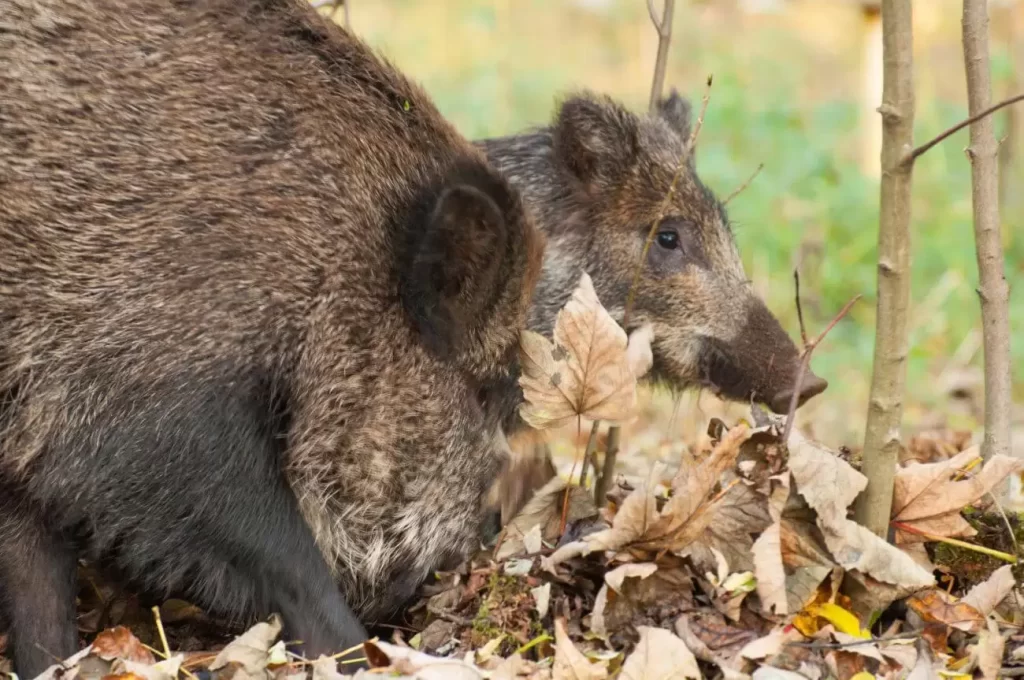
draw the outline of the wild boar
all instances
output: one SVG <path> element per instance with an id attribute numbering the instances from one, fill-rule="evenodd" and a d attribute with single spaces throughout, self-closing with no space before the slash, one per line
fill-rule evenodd
<path id="1" fill-rule="evenodd" d="M 542 273 L 529 317 L 529 327 L 550 337 L 557 313 L 572 294 L 582 271 L 590 274 L 600 301 L 621 324 L 631 284 L 651 225 L 659 215 L 682 157 L 687 159 L 646 258 L 627 332 L 649 322 L 654 328 L 654 366 L 646 379 L 679 390 L 702 387 L 728 400 L 764 402 L 778 414 L 788 410 L 800 357 L 795 344 L 751 287 L 738 252 L 724 205 L 698 177 L 693 153 L 686 154 L 692 128 L 690 103 L 675 91 L 660 101 L 656 113 L 637 115 L 610 97 L 586 91 L 566 95 L 549 126 L 514 135 L 476 141 L 491 161 L 520 191 L 547 240 Z M 536 449 L 528 443 L 518 453 L 528 460 L 513 460 L 489 497 L 490 507 L 503 506 L 505 521 L 554 470 L 543 458 L 528 464 Z M 799 405 L 826 390 L 827 382 L 808 370 L 801 384 Z M 508 423 L 509 436 L 526 423 Z"/>
<path id="2" fill-rule="evenodd" d="M 539 273 L 544 241 L 513 187 L 443 118 L 425 92 L 363 44 L 298 0 L 0 0 L 0 606 L 10 629 L 15 670 L 26 679 L 77 650 L 73 575 L 77 556 L 108 563 L 154 593 L 183 592 L 202 607 L 242 617 L 281 613 L 289 639 L 300 638 L 312 658 L 360 643 L 367 624 L 393 613 L 429 573 L 461 557 L 478 539 L 481 497 L 501 464 L 505 401 L 494 396 L 513 370 L 517 341 Z"/>

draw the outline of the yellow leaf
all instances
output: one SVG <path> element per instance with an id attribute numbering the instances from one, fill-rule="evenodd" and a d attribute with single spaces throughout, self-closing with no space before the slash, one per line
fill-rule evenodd
<path id="1" fill-rule="evenodd" d="M 807 609 L 813 609 L 814 614 L 829 621 L 837 630 L 852 636 L 864 639 L 870 639 L 870 632 L 861 629 L 859 621 L 856 615 L 840 606 L 829 601 L 818 605 L 813 605 Z"/>
<path id="2" fill-rule="evenodd" d="M 573 422 L 578 416 L 617 423 L 628 421 L 633 417 L 636 405 L 636 380 L 650 368 L 652 359 L 650 349 L 653 333 L 648 325 L 629 336 L 601 305 L 589 276 L 584 272 L 573 295 L 557 316 L 552 342 L 532 331 L 523 331 L 520 341 L 521 376 L 519 381 L 526 399 L 519 409 L 523 419 L 535 430 L 562 426 Z"/>
<path id="3" fill-rule="evenodd" d="M 852 676 L 849 680 L 875 680 L 875 675 L 866 671 L 861 671 Z"/>

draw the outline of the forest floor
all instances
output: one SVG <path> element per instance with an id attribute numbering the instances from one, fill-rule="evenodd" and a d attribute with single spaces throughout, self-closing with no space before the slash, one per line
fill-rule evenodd
<path id="1" fill-rule="evenodd" d="M 1024 603 L 1020 545 L 1024 540 L 1022 516 L 999 509 L 988 492 L 1021 465 L 1007 459 L 981 464 L 968 432 L 930 431 L 908 439 L 897 481 L 890 542 L 882 541 L 848 518 L 850 504 L 864 484 L 855 452 L 829 450 L 795 430 L 786 447 L 780 438 L 780 418 L 750 410 L 742 421 L 717 404 L 723 417 L 702 415 L 709 425 L 686 441 L 659 439 L 649 411 L 628 431 L 636 450 L 620 459 L 620 472 L 599 509 L 590 490 L 571 484 L 568 506 L 564 472 L 539 491 L 497 539 L 454 572 L 440 574 L 398 624 L 377 630 L 377 639 L 337 659 L 303 660 L 289 651 L 276 617 L 247 629 L 231 625 L 184 601 L 148 602 L 82 567 L 79 606 L 80 655 L 47 673 L 52 678 L 203 678 L 346 678 L 346 659 L 365 656 L 374 668 L 350 677 L 541 679 L 660 678 L 987 678 L 1024 676 Z M 557 468 L 564 469 L 585 445 L 590 423 L 579 423 L 580 437 L 563 436 L 554 449 Z"/>

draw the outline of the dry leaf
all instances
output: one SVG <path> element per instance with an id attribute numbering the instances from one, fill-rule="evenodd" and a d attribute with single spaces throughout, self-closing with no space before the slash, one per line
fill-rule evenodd
<path id="1" fill-rule="evenodd" d="M 762 659 L 779 653 L 784 643 L 803 639 L 803 635 L 791 627 L 786 626 L 773 629 L 768 634 L 746 644 L 740 651 L 740 656 L 754 660 Z"/>
<path id="2" fill-rule="evenodd" d="M 535 607 L 538 613 L 538 617 L 542 619 L 546 616 L 549 608 L 551 585 L 550 583 L 544 583 L 543 585 L 530 589 L 535 602 Z"/>
<path id="3" fill-rule="evenodd" d="M 565 629 L 565 621 L 559 617 L 554 623 L 555 633 L 555 658 L 553 668 L 553 680 L 605 680 L 608 676 L 607 669 L 603 666 L 591 663 L 584 654 L 579 651 L 572 642 Z"/>
<path id="4" fill-rule="evenodd" d="M 150 665 L 155 664 L 155 659 L 152 653 L 133 635 L 129 629 L 123 626 L 117 626 L 113 628 L 104 630 L 97 635 L 92 644 L 93 654 L 105 660 L 111 661 L 119 659 Z"/>
<path id="5" fill-rule="evenodd" d="M 850 520 L 843 520 L 832 527 L 825 525 L 819 516 L 818 523 L 828 548 L 836 562 L 847 570 L 858 570 L 879 581 L 906 588 L 919 589 L 935 585 L 934 576 L 915 562 L 912 558 L 874 533 Z"/>
<path id="6" fill-rule="evenodd" d="M 826 579 L 832 579 L 836 588 L 844 573 L 834 562 L 825 547 L 819 540 L 820 532 L 814 522 L 788 517 L 782 523 L 782 549 L 783 563 L 787 573 L 786 582 L 786 596 L 790 611 L 799 611 L 814 599 L 819 588 Z"/>
<path id="7" fill-rule="evenodd" d="M 551 542 L 558 540 L 566 483 L 563 478 L 556 475 L 535 493 L 515 518 L 506 526 L 501 544 L 495 555 L 497 562 L 515 556 L 535 553 L 539 550 L 529 550 L 530 546 L 526 546 L 527 536 L 538 524 L 541 539 Z M 567 516 L 567 524 L 583 519 L 598 516 L 598 511 L 589 492 L 581 486 L 571 485 L 569 493 L 569 506 Z"/>
<path id="8" fill-rule="evenodd" d="M 972 657 L 982 674 L 983 680 L 996 680 L 1000 672 L 1005 646 L 1005 640 L 1002 636 L 998 627 L 994 620 L 989 618 L 985 629 L 980 632 L 978 642 L 972 652 Z"/>
<path id="9" fill-rule="evenodd" d="M 613 575 L 613 580 L 618 582 L 617 590 L 612 590 L 607 583 L 602 584 L 591 615 L 591 631 L 603 636 L 609 631 L 617 631 L 634 620 L 639 613 L 652 607 L 667 611 L 683 611 L 692 608 L 692 575 L 679 560 L 666 556 L 657 570 L 644 577 L 625 577 L 621 581 Z"/>
<path id="10" fill-rule="evenodd" d="M 368 641 L 363 643 L 366 650 L 372 649 L 374 657 L 381 657 L 389 662 L 390 666 L 381 666 L 374 663 L 375 669 L 386 668 L 396 671 L 410 677 L 414 680 L 483 680 L 484 676 L 481 672 L 461 659 L 437 657 L 406 647 L 380 641 Z M 370 677 L 381 677 L 379 671 Z"/>
<path id="11" fill-rule="evenodd" d="M 696 540 L 684 549 L 682 554 L 691 558 L 696 566 L 703 571 L 710 570 L 715 562 L 713 550 L 717 550 L 725 557 L 733 569 L 740 571 L 754 571 L 753 549 L 754 543 L 753 535 L 758 535 L 766 529 L 771 522 L 768 512 L 766 497 L 746 482 L 730 486 L 717 510 L 714 520 Z"/>
<path id="12" fill-rule="evenodd" d="M 635 411 L 637 371 L 650 369 L 650 343 L 654 335 L 650 328 L 639 329 L 630 338 L 601 305 L 588 274 L 583 273 L 573 296 L 556 317 L 553 343 L 535 332 L 523 331 L 520 342 L 522 373 L 519 381 L 524 393 L 525 401 L 520 408 L 520 414 L 527 423 L 536 429 L 561 426 L 573 422 L 578 416 L 617 423 L 631 420 Z"/>
<path id="13" fill-rule="evenodd" d="M 964 479 L 956 479 L 958 470 L 980 457 L 979 446 L 974 446 L 943 462 L 925 464 L 913 463 L 898 470 L 895 478 L 892 511 L 892 519 L 932 535 L 948 537 L 969 537 L 976 533 L 960 514 L 962 508 L 975 502 L 1012 474 L 1024 470 L 1024 461 L 998 454 L 985 463 L 981 470 Z M 906 544 L 925 541 L 924 537 L 897 530 L 896 542 Z"/>
<path id="14" fill-rule="evenodd" d="M 624 680 L 664 680 L 694 678 L 699 680 L 702 676 L 695 657 L 683 641 L 670 631 L 660 628 L 639 626 L 640 639 L 634 651 L 626 660 L 618 677 Z"/>
<path id="15" fill-rule="evenodd" d="M 926 588 L 935 584 L 933 574 L 897 548 L 847 517 L 847 508 L 866 483 L 866 478 L 834 454 L 794 432 L 797 441 L 796 448 L 791 450 L 790 464 L 797 490 L 817 515 L 817 523 L 829 552 L 839 565 L 848 570 L 856 569 L 881 582 L 911 589 Z"/>
<path id="16" fill-rule="evenodd" d="M 858 570 L 881 582 L 907 588 L 918 589 L 934 585 L 934 576 L 902 551 L 855 522 L 846 518 L 848 506 L 866 483 L 866 479 L 838 457 L 822 447 L 798 436 L 795 450 L 791 449 L 790 464 L 797 490 L 817 515 L 816 521 L 832 558 L 846 570 Z M 797 460 L 794 469 L 794 456 Z"/>
<path id="17" fill-rule="evenodd" d="M 655 462 L 647 481 L 632 491 L 626 498 L 615 515 L 610 528 L 587 535 L 584 539 L 566 544 L 547 557 L 542 557 L 542 566 L 552 572 L 555 565 L 577 556 L 600 550 L 616 550 L 643 535 L 657 517 L 657 507 L 653 490 L 664 466 Z"/>
<path id="18" fill-rule="evenodd" d="M 727 493 L 714 494 L 714 489 L 724 471 L 732 466 L 742 444 L 750 435 L 750 431 L 744 423 L 730 429 L 709 456 L 696 466 L 681 466 L 672 482 L 672 495 L 659 513 L 653 493 L 655 479 L 660 479 L 660 466 L 656 463 L 647 481 L 628 496 L 614 518 L 611 528 L 589 534 L 582 540 L 565 545 L 541 563 L 551 569 L 557 564 L 572 557 L 599 551 L 616 551 L 628 546 L 639 550 L 681 552 L 704 533 L 729 498 Z"/>
<path id="19" fill-rule="evenodd" d="M 789 449 L 789 468 L 798 491 L 823 521 L 831 525 L 846 518 L 848 507 L 867 484 L 867 478 L 825 447 L 804 437 L 795 428 L 791 434 Z"/>
<path id="20" fill-rule="evenodd" d="M 173 680 L 177 678 L 180 667 L 184 659 L 184 655 L 179 654 L 152 664 L 124 659 L 119 659 L 111 669 L 121 670 L 141 680 Z"/>
<path id="21" fill-rule="evenodd" d="M 346 676 L 340 673 L 337 668 L 337 660 L 329 656 L 322 655 L 312 662 L 312 680 L 343 680 Z"/>
<path id="22" fill-rule="evenodd" d="M 642 579 L 647 577 L 654 573 L 658 568 L 656 564 L 652 563 L 626 563 L 610 571 L 605 574 L 605 580 L 609 586 L 618 592 L 622 591 L 623 582 L 626 578 L 633 577 Z"/>
<path id="23" fill-rule="evenodd" d="M 994 571 L 988 579 L 974 587 L 963 597 L 962 602 L 971 606 L 984 616 L 988 616 L 1011 592 L 1016 584 L 1013 574 L 1013 565 L 1007 564 Z"/>
<path id="24" fill-rule="evenodd" d="M 789 611 L 787 596 L 786 577 L 783 563 L 781 518 L 783 509 L 790 494 L 789 474 L 781 474 L 769 479 L 772 490 L 768 505 L 768 511 L 773 523 L 764 530 L 752 546 L 752 552 L 757 582 L 757 591 L 762 603 L 762 611 L 769 613 L 774 610 L 775 614 L 786 615 Z"/>
<path id="25" fill-rule="evenodd" d="M 787 599 L 786 578 L 781 555 L 781 524 L 773 523 L 758 537 L 753 546 L 753 556 L 757 581 L 757 592 L 762 604 L 762 612 L 783 615 L 789 612 Z"/>
<path id="26" fill-rule="evenodd" d="M 212 671 L 221 668 L 232 662 L 240 664 L 245 673 L 252 677 L 265 677 L 270 654 L 269 649 L 282 630 L 282 620 L 276 613 L 267 621 L 257 623 L 235 639 L 221 650 L 209 667 Z"/>
<path id="27" fill-rule="evenodd" d="M 975 633 L 981 629 L 984 623 L 984 617 L 972 606 L 962 600 L 957 601 L 945 591 L 938 588 L 932 588 L 907 598 L 906 605 L 917 613 L 925 622 L 940 623 L 968 632 Z"/>

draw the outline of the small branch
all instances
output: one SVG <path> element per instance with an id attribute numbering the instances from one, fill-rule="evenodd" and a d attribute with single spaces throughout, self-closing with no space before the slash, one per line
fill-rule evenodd
<path id="1" fill-rule="evenodd" d="M 875 645 L 881 643 L 893 641 L 912 640 L 922 637 L 919 631 L 915 631 L 884 637 L 863 639 L 840 643 L 820 642 L 800 642 L 794 641 L 784 642 L 783 645 L 787 647 L 796 647 L 808 649 L 829 650 L 836 650 L 850 648 L 867 645 Z"/>
<path id="2" fill-rule="evenodd" d="M 981 307 L 985 385 L 984 414 L 984 440 L 981 447 L 981 457 L 989 461 L 994 455 L 1010 455 L 1012 395 L 1009 308 L 1009 288 L 1004 273 L 1004 255 L 1002 246 L 999 195 L 999 151 L 992 118 L 974 116 L 975 120 L 970 126 L 970 144 L 967 150 L 972 172 L 972 207 Z M 982 113 L 993 111 L 996 107 L 986 107 L 992 99 L 988 38 L 989 30 L 987 0 L 963 0 L 962 30 L 969 112 L 984 109 Z"/>
<path id="3" fill-rule="evenodd" d="M 795 300 L 802 343 L 805 350 L 808 346 L 808 341 L 804 319 L 802 311 L 799 283 L 799 274 L 798 269 L 795 268 L 793 273 L 795 288 Z"/>
<path id="4" fill-rule="evenodd" d="M 702 98 L 702 103 L 701 110 L 690 137 L 683 157 L 687 159 L 693 154 L 698 136 L 702 128 L 710 97 L 710 92 L 713 80 L 713 76 L 709 75 L 706 82 L 705 92 Z"/>
<path id="5" fill-rule="evenodd" d="M 903 162 L 906 163 L 914 161 L 937 144 L 964 128 L 992 114 L 1000 109 L 1018 102 L 1024 101 L 1024 93 L 1021 93 L 991 106 L 984 110 L 960 122 L 944 131 L 929 141 L 913 149 L 911 153 L 907 155 Z"/>
<path id="6" fill-rule="evenodd" d="M 654 7 L 653 0 L 647 0 L 648 10 L 653 24 L 658 34 L 658 46 L 649 104 L 649 110 L 653 113 L 656 109 L 663 90 L 670 42 L 672 31 L 672 23 L 675 0 L 665 0 L 664 7 L 661 18 L 658 18 Z"/>
<path id="7" fill-rule="evenodd" d="M 754 172 L 750 175 L 748 179 L 727 196 L 722 205 L 727 205 L 732 200 L 746 189 L 758 175 L 764 167 L 764 163 L 760 163 Z"/>
<path id="8" fill-rule="evenodd" d="M 1013 564 L 1019 563 L 1017 559 L 1014 555 L 993 549 L 948 537 L 939 536 L 927 533 L 898 521 L 891 521 L 890 524 L 893 528 L 922 537 L 930 541 L 944 543 L 982 554 Z"/>
<path id="9" fill-rule="evenodd" d="M 596 419 L 593 423 L 584 454 L 584 458 L 579 483 L 581 487 L 585 488 L 587 479 L 588 468 L 592 465 L 595 473 L 595 480 L 597 479 L 598 471 L 594 457 L 598 436 L 600 421 Z"/>
<path id="10" fill-rule="evenodd" d="M 604 458 L 601 476 L 595 483 L 595 501 L 599 509 L 602 504 L 610 482 L 614 477 L 614 470 L 619 450 L 620 440 L 620 428 L 618 426 L 609 428 L 607 443 L 607 449 Z"/>
<path id="11" fill-rule="evenodd" d="M 165 658 L 170 658 L 170 650 L 162 622 L 159 606 L 153 606 L 152 609 L 156 627 L 161 641 Z"/>
<path id="12" fill-rule="evenodd" d="M 426 609 L 429 613 L 441 619 L 457 625 L 465 627 L 470 625 L 471 621 L 466 618 L 442 609 L 428 600 Z M 359 645 L 350 649 L 339 653 L 333 657 L 333 659 L 362 648 L 362 642 Z"/>
<path id="13" fill-rule="evenodd" d="M 787 442 L 791 432 L 801 386 L 806 371 L 809 365 L 811 355 L 815 348 L 823 341 L 825 337 L 832 329 L 848 312 L 857 301 L 861 298 L 861 294 L 857 294 L 848 302 L 817 337 L 808 343 L 805 338 L 805 346 L 795 380 L 782 438 L 782 442 Z"/>

